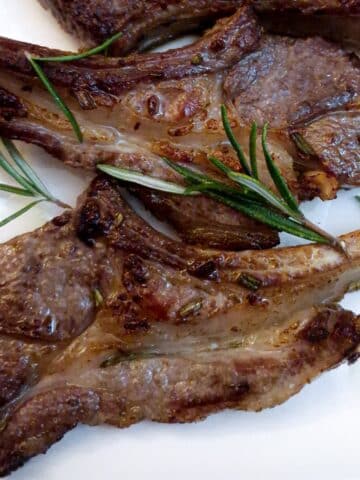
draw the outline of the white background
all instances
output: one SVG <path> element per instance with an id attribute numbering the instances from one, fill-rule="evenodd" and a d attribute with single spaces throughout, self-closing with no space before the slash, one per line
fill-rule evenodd
<path id="1" fill-rule="evenodd" d="M 107 427 L 79 427 L 68 434 L 45 455 L 38 456 L 10 477 L 14 480 L 107 479 L 155 480 L 208 478 L 206 480 L 241 479 L 247 480 L 276 479 L 307 480 L 317 479 L 358 480 L 360 461 L 358 436 L 360 429 L 360 363 L 350 368 L 346 365 L 324 375 L 282 406 L 259 413 L 226 412 L 215 415 L 200 423 L 189 425 L 162 425 L 146 422 L 124 430 Z M 45 12 L 35 0 L 1 0 L 0 17 L 0 35 L 64 49 L 76 48 L 77 43 L 60 29 L 49 13 Z M 80 172 L 73 172 L 35 148 L 21 146 L 53 193 L 74 205 L 76 197 L 88 182 L 88 177 Z M 337 235 L 360 227 L 360 206 L 354 199 L 355 190 L 340 193 L 338 201 L 324 203 L 316 201 L 304 206 L 307 214 Z M 38 226 L 58 212 L 54 206 L 43 205 L 0 231 L 0 242 Z M 0 194 L 0 219 L 24 204 L 23 200 Z M 346 297 L 345 305 L 360 312 L 360 293 Z"/>

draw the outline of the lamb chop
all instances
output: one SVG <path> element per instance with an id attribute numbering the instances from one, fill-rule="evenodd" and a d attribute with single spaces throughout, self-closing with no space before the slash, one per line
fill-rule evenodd
<path id="1" fill-rule="evenodd" d="M 69 123 L 61 117 L 36 79 L 24 54 L 25 50 L 34 55 L 46 56 L 60 53 L 3 38 L 0 42 L 0 63 L 2 70 L 0 81 L 0 132 L 5 136 L 37 144 L 70 165 L 95 171 L 97 163 L 108 163 L 133 169 L 164 179 L 182 181 L 162 160 L 164 156 L 215 175 L 207 160 L 208 154 L 214 154 L 233 167 L 238 164 L 224 136 L 218 105 L 227 102 L 233 127 L 242 143 L 247 144 L 250 125 L 256 119 L 260 127 L 267 120 L 271 120 L 272 129 L 269 134 L 269 144 L 283 175 L 294 192 L 301 198 L 310 198 L 317 195 L 324 199 L 333 198 L 342 183 L 358 184 L 359 163 L 353 160 L 353 147 L 346 141 L 339 160 L 336 150 L 329 150 L 325 163 L 316 145 L 312 157 L 305 156 L 301 132 L 319 119 L 334 118 L 329 124 L 327 138 L 337 133 L 339 116 L 350 119 L 357 112 L 360 87 L 359 62 L 342 49 L 320 38 L 296 39 L 264 35 L 261 39 L 258 23 L 248 8 L 244 6 L 232 17 L 221 21 L 199 41 L 190 46 L 163 53 L 135 54 L 126 58 L 94 57 L 71 63 L 46 63 L 44 67 L 47 75 L 60 91 L 81 125 L 85 140 L 82 144 L 76 142 Z M 239 215 L 223 207 L 220 212 L 211 200 L 202 198 L 193 202 L 195 223 L 208 211 L 208 223 L 216 227 L 199 237 L 193 235 L 189 221 L 181 216 L 186 210 L 186 201 L 168 202 L 166 208 L 157 208 L 167 197 L 159 196 L 144 196 L 147 205 L 158 214 L 171 217 L 187 240 L 209 245 L 209 237 L 216 238 L 216 246 L 222 249 L 246 246 L 246 231 L 258 230 L 258 225 L 250 224 Z M 262 237 L 247 246 L 269 246 L 277 242 L 277 237 L 263 230 Z M 273 187 L 259 150 L 260 179 Z M 244 228 L 235 239 L 221 233 L 224 227 L 228 233 L 235 223 Z M 357 128 L 351 121 L 343 122 L 344 136 L 353 135 Z M 306 135 L 309 150 L 315 138 Z"/>
<path id="2" fill-rule="evenodd" d="M 97 45 L 118 32 L 123 32 L 123 35 L 112 48 L 113 55 L 123 55 L 134 49 L 146 49 L 178 36 L 184 33 L 195 31 L 212 20 L 235 12 L 236 8 L 244 6 L 245 0 L 167 0 L 163 1 L 155 0 L 92 0 L 88 1 L 80 0 L 39 0 L 45 8 L 49 8 L 65 29 L 75 34 L 88 45 Z"/>
<path id="3" fill-rule="evenodd" d="M 179 1 L 137 0 L 87 0 L 39 0 L 42 5 L 49 8 L 65 29 L 75 34 L 89 45 L 97 45 L 118 32 L 124 32 L 123 37 L 113 46 L 113 54 L 118 55 L 125 54 L 136 48 L 140 50 L 157 44 L 186 32 L 192 32 L 212 19 L 228 15 L 245 4 L 244 0 L 183 0 Z M 270 30 L 290 34 L 305 34 L 326 35 L 334 38 L 350 40 L 360 46 L 360 33 L 357 27 L 360 13 L 360 0 L 341 1 L 337 0 L 293 0 L 289 1 L 279 0 L 253 0 L 250 2 L 261 15 L 262 20 Z"/>
<path id="4" fill-rule="evenodd" d="M 360 45 L 360 31 L 359 27 L 360 15 L 360 0 L 354 0 L 345 1 L 339 0 L 295 0 L 290 1 L 276 0 L 254 0 L 254 6 L 260 14 L 261 20 L 266 29 L 274 33 L 279 33 L 294 36 L 299 36 L 320 35 L 326 38 L 344 43 L 347 47 L 359 49 Z"/>
<path id="5" fill-rule="evenodd" d="M 96 424 L 107 423 L 120 427 L 128 426 L 145 418 L 162 422 L 190 422 L 227 407 L 255 411 L 282 403 L 320 373 L 347 359 L 354 361 L 360 340 L 360 322 L 357 316 L 333 304 L 360 276 L 360 233 L 356 232 L 343 237 L 350 259 L 327 246 L 312 245 L 263 251 L 237 253 L 198 249 L 172 240 L 155 231 L 134 213 L 122 198 L 120 186 L 110 179 L 99 177 L 94 180 L 74 211 L 70 210 L 38 230 L 14 239 L 1 246 L 0 265 L 3 273 L 0 285 L 0 405 L 1 411 L 0 456 L 0 473 L 4 475 L 47 448 L 79 423 Z"/>

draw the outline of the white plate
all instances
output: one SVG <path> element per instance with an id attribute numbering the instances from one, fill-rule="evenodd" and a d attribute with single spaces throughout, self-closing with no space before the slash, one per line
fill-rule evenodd
<path id="1" fill-rule="evenodd" d="M 119 479 L 146 480 L 150 478 L 179 480 L 200 478 L 228 480 L 241 478 L 246 480 L 273 479 L 309 480 L 324 478 L 328 480 L 355 480 L 360 478 L 360 460 L 358 438 L 360 427 L 360 363 L 350 368 L 346 365 L 324 375 L 282 406 L 259 413 L 226 412 L 215 415 L 200 423 L 189 425 L 163 425 L 146 422 L 124 430 L 107 427 L 79 427 L 68 434 L 44 456 L 38 456 L 11 476 L 12 480 L 72 480 Z M 71 37 L 63 33 L 51 16 L 40 7 L 36 0 L 1 0 L 0 19 L 0 35 L 64 49 L 76 48 L 77 44 Z M 20 145 L 22 149 L 53 192 L 63 199 L 74 204 L 76 196 L 86 185 L 88 178 L 84 173 L 71 171 L 36 148 Z M 340 192 L 337 201 L 324 203 L 316 201 L 305 206 L 307 215 L 335 234 L 343 233 L 360 227 L 360 205 L 353 199 L 356 191 Z M 57 208 L 44 205 L 27 214 L 0 231 L 0 242 L 15 235 L 35 228 L 54 216 Z M 0 195 L 0 219 L 21 205 L 22 199 Z M 360 293 L 346 297 L 345 306 L 360 312 Z"/>

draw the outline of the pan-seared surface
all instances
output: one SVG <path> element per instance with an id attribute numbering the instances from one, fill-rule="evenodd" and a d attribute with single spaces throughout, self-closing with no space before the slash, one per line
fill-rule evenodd
<path id="1" fill-rule="evenodd" d="M 42 55 L 52 54 L 48 50 L 3 39 L 0 43 L 0 63 L 3 69 L 1 80 L 3 92 L 0 96 L 0 105 L 3 119 L 0 128 L 3 134 L 39 144 L 69 164 L 89 169 L 98 161 L 128 165 L 158 176 L 168 176 L 157 156 L 167 156 L 181 162 L 194 163 L 203 168 L 206 163 L 206 154 L 214 153 L 235 164 L 232 153 L 227 146 L 219 117 L 219 104 L 226 101 L 234 103 L 235 107 L 230 113 L 234 128 L 242 127 L 238 137 L 247 144 L 248 127 L 254 119 L 261 125 L 270 119 L 273 129 L 270 140 L 286 177 L 296 191 L 296 177 L 293 172 L 292 161 L 287 152 L 294 153 L 294 148 L 287 136 L 287 128 L 337 110 L 357 109 L 360 87 L 360 71 L 358 62 L 343 50 L 319 38 L 305 40 L 265 36 L 257 48 L 258 32 L 249 12 L 243 10 L 210 33 L 196 44 L 164 54 L 135 55 L 126 59 L 106 59 L 98 57 L 68 64 L 47 64 L 44 71 L 57 86 L 68 87 L 63 92 L 84 130 L 85 142 L 80 145 L 75 144 L 69 123 L 61 118 L 33 78 L 30 67 L 23 54 L 24 49 Z M 219 41 L 223 46 L 228 42 L 234 49 L 226 49 L 226 56 L 218 52 L 208 56 L 212 45 Z M 156 78 L 148 78 L 148 74 L 155 64 L 157 69 Z M 14 82 L 14 73 L 22 76 L 18 83 Z M 79 105 L 70 97 L 74 95 Z M 35 97 L 38 105 L 33 105 Z"/>
<path id="2" fill-rule="evenodd" d="M 244 0 L 182 0 L 178 1 L 140 0 L 39 0 L 42 5 L 49 8 L 65 29 L 79 37 L 89 45 L 96 45 L 118 32 L 123 32 L 123 37 L 113 46 L 113 53 L 118 55 L 126 53 L 136 48 L 140 49 L 162 42 L 186 32 L 194 31 L 206 21 L 232 13 L 244 4 Z M 312 32 L 308 30 L 309 34 L 322 35 L 337 34 L 338 38 L 355 37 L 360 44 L 360 33 L 356 32 L 354 19 L 354 29 L 351 22 L 341 23 L 343 18 L 349 18 L 360 13 L 360 0 L 343 1 L 339 0 L 251 0 L 250 4 L 261 14 L 265 23 L 270 30 L 281 31 L 291 35 L 292 31 L 286 23 L 287 19 L 294 17 L 298 18 L 302 13 L 301 26 L 291 21 L 292 29 L 295 24 L 296 29 L 292 34 L 306 30 L 306 23 L 312 22 L 315 28 Z M 341 32 L 329 31 L 328 23 L 342 27 Z M 327 22 L 321 22 L 324 15 L 328 17 Z M 351 31 L 346 34 L 346 27 Z"/>
<path id="3" fill-rule="evenodd" d="M 296 10 L 306 14 L 322 12 L 343 14 L 356 13 L 360 13 L 360 4 L 359 0 L 293 0 L 289 1 L 277 0 L 253 0 L 254 7 L 261 11 L 273 11 L 280 12 L 286 10 Z"/>
<path id="4" fill-rule="evenodd" d="M 249 124 L 256 119 L 261 126 L 268 119 L 272 126 L 269 137 L 270 149 L 293 191 L 303 199 L 319 195 L 322 199 L 333 198 L 339 185 L 345 180 L 357 184 L 357 162 L 348 161 L 352 151 L 345 152 L 341 159 L 331 158 L 326 161 L 338 164 L 336 169 L 326 169 L 321 158 L 313 158 L 307 164 L 288 134 L 288 129 L 300 128 L 311 120 L 341 110 L 357 110 L 360 87 L 359 63 L 342 49 L 319 38 L 305 40 L 265 36 L 260 41 L 259 28 L 249 9 L 243 7 L 234 16 L 219 23 L 200 40 L 191 46 L 159 54 L 137 54 L 121 59 L 96 57 L 68 64 L 46 64 L 44 68 L 48 76 L 60 90 L 82 126 L 85 142 L 77 144 L 69 123 L 59 115 L 54 105 L 34 77 L 24 54 L 24 49 L 36 55 L 50 55 L 50 50 L 4 39 L 0 43 L 0 63 L 2 70 L 0 77 L 0 132 L 5 136 L 38 144 L 68 164 L 87 169 L 95 169 L 97 162 L 125 166 L 160 178 L 181 181 L 162 160 L 164 156 L 216 175 L 206 159 L 208 154 L 214 154 L 238 170 L 238 163 L 224 136 L 219 114 L 219 103 L 228 102 L 232 124 L 244 146 L 248 144 Z M 216 221 L 210 201 L 207 209 L 209 223 L 214 222 L 214 231 L 207 235 L 197 235 L 196 241 L 211 246 L 210 235 L 223 248 L 262 246 L 269 246 L 268 240 L 259 235 L 255 242 L 248 241 L 240 231 L 234 242 L 226 233 L 234 222 L 234 213 L 223 207 L 223 221 Z M 186 210 L 178 203 L 170 208 L 174 226 L 183 225 L 189 221 L 181 215 Z M 272 187 L 259 145 L 259 167 L 261 180 Z M 237 223 L 251 230 L 253 223 L 236 214 Z M 293 166 L 301 162 L 300 176 Z M 201 205 L 194 210 L 202 211 Z"/>
<path id="5" fill-rule="evenodd" d="M 1 397 L 0 473 L 11 471 L 32 456 L 44 451 L 78 423 L 98 424 L 107 423 L 122 427 L 146 418 L 163 422 L 192 421 L 224 408 L 258 410 L 279 404 L 298 391 L 314 377 L 352 355 L 360 340 L 360 325 L 357 317 L 333 304 L 360 275 L 360 241 L 358 232 L 344 236 L 350 260 L 328 247 L 314 245 L 259 252 L 227 253 L 211 250 L 201 250 L 167 239 L 147 225 L 126 205 L 115 182 L 98 177 L 80 200 L 76 210 L 67 212 L 35 232 L 24 235 L 1 246 L 0 266 L 3 273 L 0 285 L 0 355 L 1 359 L 0 382 Z M 256 287 L 249 288 L 249 276 Z"/>
<path id="6" fill-rule="evenodd" d="M 118 55 L 127 53 L 140 45 L 144 48 L 175 37 L 182 33 L 193 31 L 205 22 L 234 12 L 236 8 L 240 7 L 246 2 L 239 0 L 130 0 L 40 0 L 40 4 L 50 9 L 55 16 L 68 31 L 75 34 L 88 44 L 93 45 L 99 44 L 111 36 L 119 32 L 123 33 L 122 37 L 113 48 L 113 53 Z"/>

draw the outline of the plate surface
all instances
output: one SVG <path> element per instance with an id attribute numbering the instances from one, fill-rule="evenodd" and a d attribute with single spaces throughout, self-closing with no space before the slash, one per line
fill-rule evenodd
<path id="1" fill-rule="evenodd" d="M 177 480 L 203 478 L 210 480 L 242 478 L 246 480 L 273 479 L 309 480 L 323 478 L 330 480 L 358 480 L 360 476 L 360 457 L 357 437 L 360 430 L 360 362 L 350 368 L 346 365 L 324 375 L 282 406 L 259 413 L 225 412 L 215 415 L 200 423 L 189 425 L 163 425 L 147 422 L 123 430 L 107 427 L 79 427 L 67 434 L 61 442 L 53 446 L 45 456 L 38 456 L 11 476 L 11 480 L 116 479 L 148 480 L 152 478 Z M 0 35 L 68 50 L 76 48 L 78 43 L 62 31 L 50 14 L 42 9 L 36 0 L 1 0 L 0 19 Z M 21 149 L 31 161 L 52 192 L 72 204 L 90 180 L 84 173 L 71 171 L 36 148 L 19 144 Z M 303 206 L 307 215 L 336 235 L 360 228 L 360 205 L 353 198 L 358 191 L 340 192 L 337 200 L 324 203 L 318 200 Z M 38 227 L 57 213 L 56 207 L 43 205 L 0 230 L 0 241 L 4 241 L 14 236 Z M 0 218 L 21 207 L 22 200 L 0 194 Z M 342 304 L 360 313 L 360 292 L 347 296 Z M 284 238 L 284 243 L 289 243 L 290 238 Z M 0 181 L 6 179 L 0 173 Z"/>

